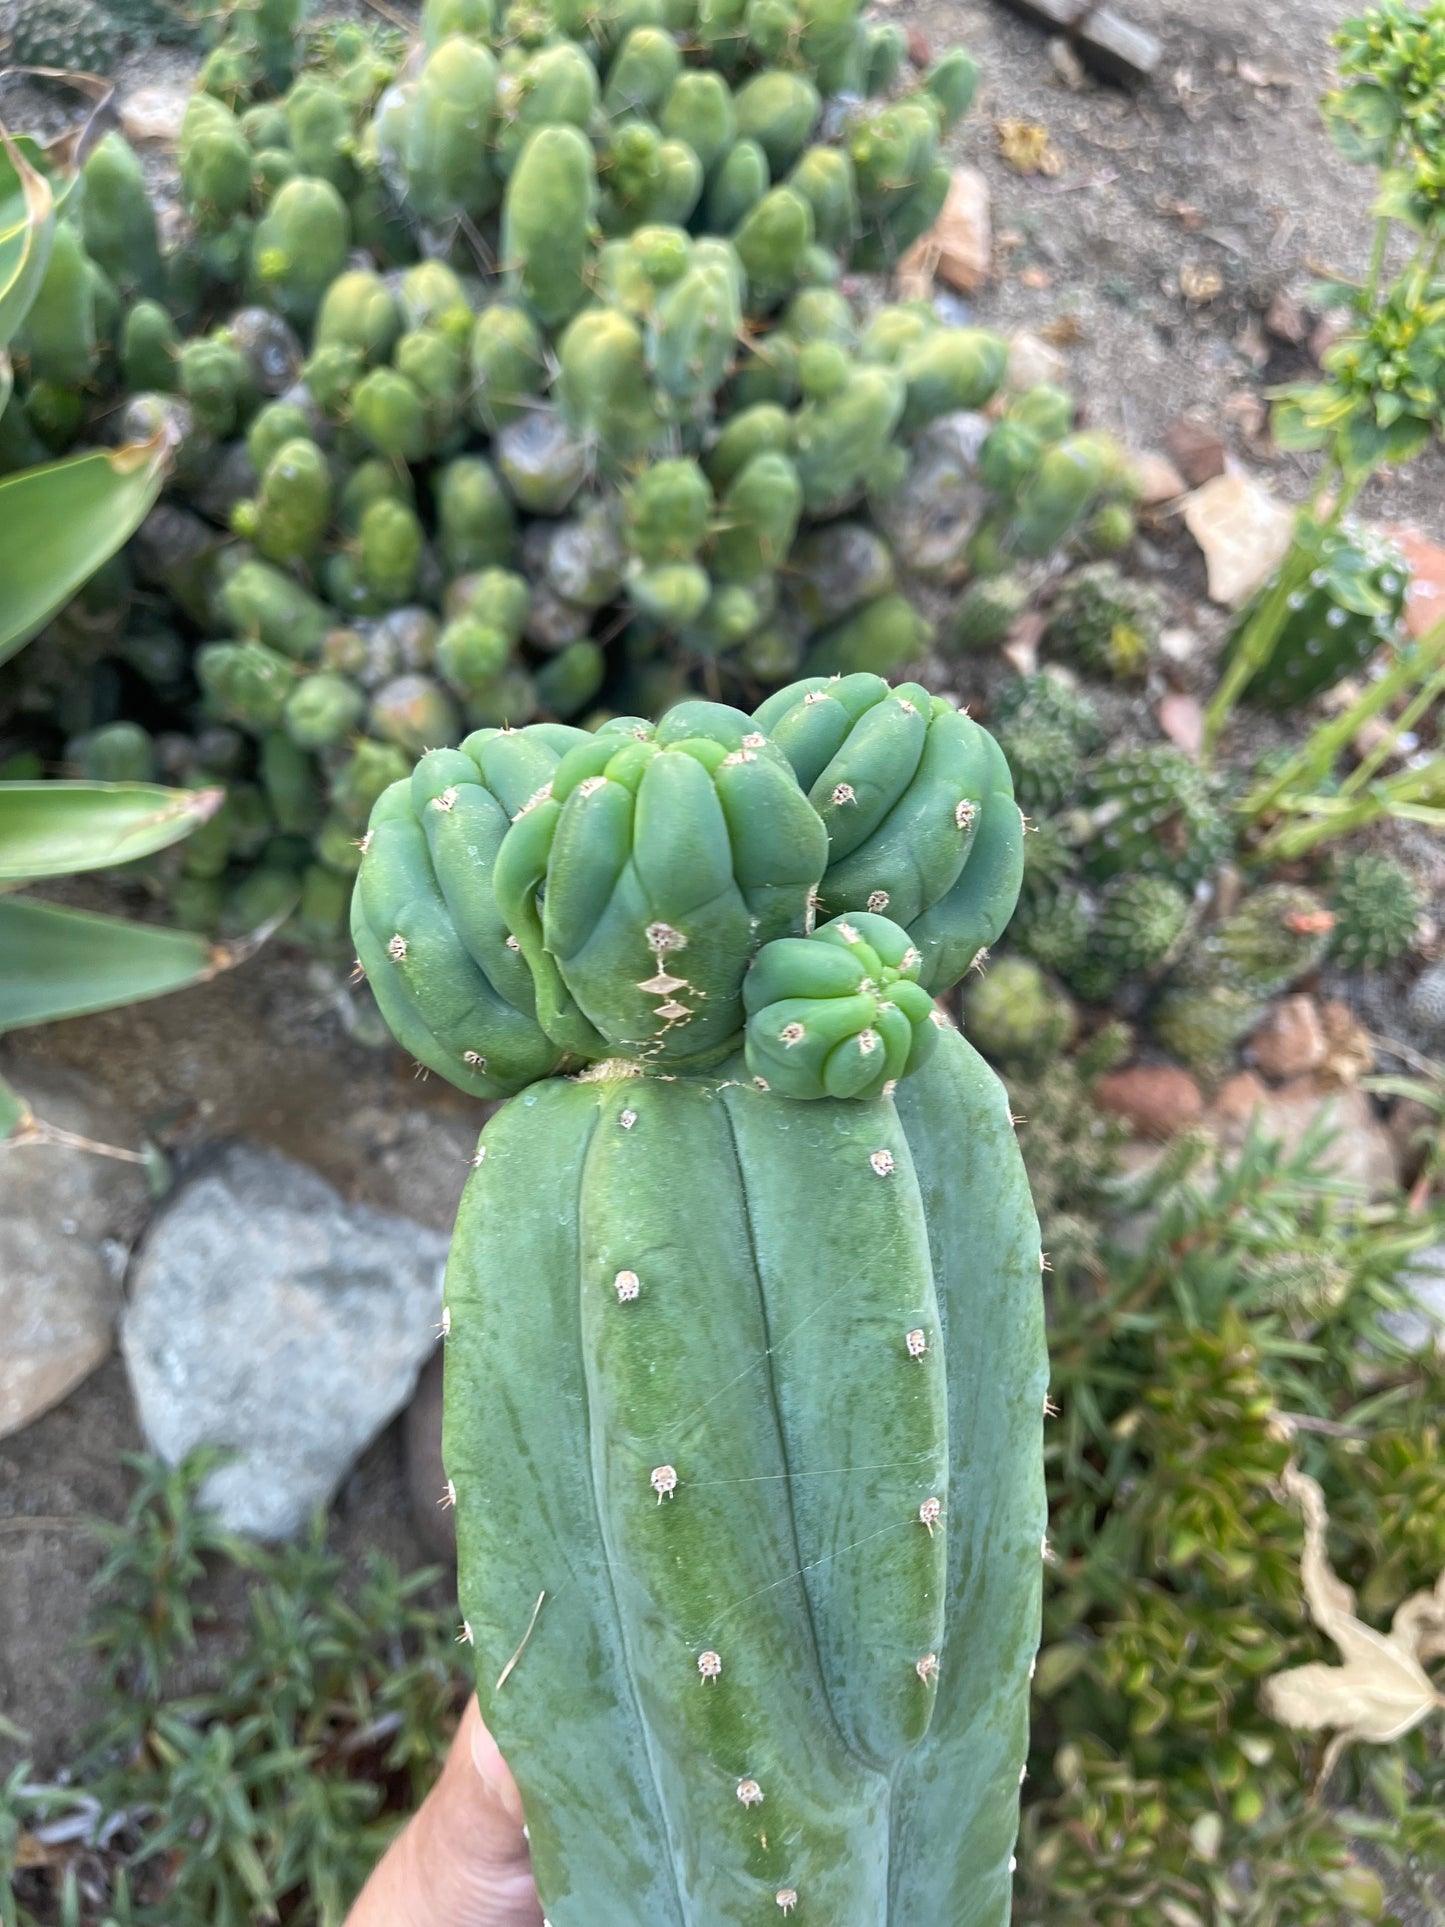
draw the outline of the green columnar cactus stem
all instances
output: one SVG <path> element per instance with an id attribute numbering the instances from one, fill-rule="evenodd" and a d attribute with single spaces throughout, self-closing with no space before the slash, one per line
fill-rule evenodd
<path id="1" fill-rule="evenodd" d="M 353 933 L 380 1005 L 401 1041 L 465 1090 L 513 1097 L 486 1127 L 461 1209 L 446 1284 L 447 1383 L 444 1454 L 458 1522 L 460 1596 L 484 1711 L 522 1786 L 539 1894 L 554 1927 L 740 1927 L 794 1914 L 840 1927 L 1004 1927 L 1027 1733 L 1028 1674 L 1039 1631 L 1044 1362 L 1038 1231 L 1003 1089 L 931 1004 L 913 931 L 863 910 L 808 936 L 809 900 L 828 864 L 829 832 L 793 770 L 848 750 L 870 796 L 957 801 L 956 751 L 989 771 L 975 735 L 855 677 L 848 708 L 801 685 L 787 753 L 740 712 L 689 702 L 654 726 L 623 718 L 591 736 L 556 724 L 476 733 L 461 750 L 433 752 L 376 804 L 353 900 Z M 694 1014 L 656 1024 L 665 1000 Z"/>

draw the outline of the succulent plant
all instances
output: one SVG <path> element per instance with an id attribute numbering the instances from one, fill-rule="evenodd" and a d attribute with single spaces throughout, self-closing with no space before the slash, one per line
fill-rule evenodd
<path id="1" fill-rule="evenodd" d="M 1153 1009 L 1152 1024 L 1158 1039 L 1192 1068 L 1212 1077 L 1227 1067 L 1235 1047 L 1254 1027 L 1270 999 L 1320 963 L 1327 949 L 1334 919 L 1314 894 L 1300 886 L 1282 884 L 1265 887 L 1246 898 L 1237 911 L 1203 932 L 1174 968 Z"/>
<path id="2" fill-rule="evenodd" d="M 968 585 L 959 601 L 947 634 L 954 648 L 965 653 L 992 647 L 1004 640 L 1013 624 L 1028 607 L 1031 592 L 1025 579 L 1015 573 L 981 577 Z"/>
<path id="3" fill-rule="evenodd" d="M 0 426 L 0 468 L 24 468 L 111 420 L 175 446 L 170 494 L 141 541 L 143 589 L 173 604 L 181 655 L 157 690 L 168 737 L 225 725 L 243 742 L 223 780 L 258 786 L 278 839 L 316 837 L 342 811 L 358 745 L 455 746 L 470 729 L 665 706 L 693 680 L 736 702 L 797 675 L 896 674 L 924 653 L 933 632 L 903 592 L 890 500 L 931 494 L 935 428 L 969 451 L 958 481 L 976 502 L 955 543 L 992 515 L 1001 551 L 1040 554 L 1108 498 L 1117 463 L 1097 437 L 1071 435 L 1073 404 L 1057 390 L 1029 390 L 1003 408 L 1014 446 L 978 468 L 1008 361 L 1006 343 L 981 329 L 949 327 L 925 304 L 886 305 L 865 322 L 837 281 L 848 261 L 892 259 L 938 204 L 940 140 L 972 91 L 974 66 L 958 51 L 910 85 L 893 88 L 902 37 L 863 22 L 859 6 L 757 8 L 735 35 L 683 8 L 674 22 L 559 16 L 550 32 L 460 0 L 427 8 L 416 53 L 351 24 L 303 35 L 298 0 L 265 0 L 205 22 L 213 47 L 185 116 L 177 156 L 191 240 L 163 255 L 139 163 L 117 134 L 91 154 L 79 217 L 59 225 L 33 323 L 16 344 L 17 393 Z M 188 919 L 226 902 L 254 861 L 278 873 L 298 850 L 235 846 L 206 891 L 187 887 Z M 262 768 L 278 734 L 310 761 L 273 793 Z M 489 606 L 497 569 L 523 581 L 526 608 Z M 76 737 L 114 712 L 77 706 L 58 734 Z M 678 61 L 686 34 L 716 57 L 716 70 Z M 344 847 L 331 835 L 316 860 L 344 878 Z M 397 642 L 421 611 L 424 650 Z"/>
<path id="4" fill-rule="evenodd" d="M 113 65 L 115 33 L 106 8 L 93 0 L 42 0 L 21 6 L 11 28 L 9 58 L 14 64 L 107 75 Z"/>
<path id="5" fill-rule="evenodd" d="M 1057 676 L 1047 673 L 1019 678 L 1005 687 L 992 706 L 996 736 L 1010 764 L 1019 803 L 1026 812 L 1045 815 L 1056 811 L 1075 794 L 1079 761 L 1097 748 L 1102 734 L 1094 706 Z"/>
<path id="6" fill-rule="evenodd" d="M 1144 978 L 1159 970 L 1174 950 L 1189 923 L 1190 903 L 1184 892 L 1167 878 L 1143 874 L 1115 877 L 1100 891 L 1089 928 L 1088 942 L 1072 966 L 1055 965 L 1077 993 L 1091 1002 L 1108 1001 L 1128 979 Z"/>
<path id="7" fill-rule="evenodd" d="M 1009 930 L 1010 944 L 1051 974 L 1061 977 L 1077 987 L 1077 973 L 1088 968 L 1093 921 L 1086 895 L 1079 889 L 1066 886 L 1055 891 L 1025 890 Z"/>
<path id="8" fill-rule="evenodd" d="M 964 990 L 963 1005 L 965 1030 L 984 1054 L 1002 1066 L 1034 1067 L 1062 1052 L 1075 1030 L 1075 1013 L 1067 998 L 1053 986 L 1038 965 L 1026 959 L 1012 956 L 996 959 Z"/>
<path id="9" fill-rule="evenodd" d="M 781 691 L 765 717 L 689 701 L 652 724 L 617 718 L 591 735 L 556 724 L 476 732 L 457 750 L 433 750 L 374 807 L 353 905 L 354 940 L 379 1004 L 403 1045 L 472 1094 L 513 1097 L 483 1131 L 448 1265 L 445 1456 L 457 1512 L 461 1600 L 485 1712 L 521 1784 L 542 1904 L 559 1926 L 638 1918 L 660 1923 L 822 1908 L 836 1922 L 1006 1914 L 1039 1594 L 1043 1359 L 1036 1228 L 1003 1091 L 930 1001 L 960 968 L 936 930 L 939 906 L 974 933 L 1006 916 L 989 822 L 1017 846 L 1019 819 L 976 724 L 923 693 L 857 677 Z M 536 1371 L 567 1393 L 540 1434 L 513 1395 Z M 843 1431 L 815 1375 L 859 1374 Z M 991 1523 L 983 1561 L 948 1523 L 960 1508 Z M 555 1289 L 511 1303 L 497 1279 L 546 1275 Z M 560 1719 L 593 1735 L 585 1754 L 555 1748 Z M 967 1331 L 967 1373 L 950 1362 L 953 1331 Z M 977 863 L 991 873 L 981 891 L 960 889 Z M 942 1182 L 964 1155 L 974 1182 Z M 832 918 L 809 934 L 819 893 Z"/>
<path id="10" fill-rule="evenodd" d="M 1091 673 L 1123 680 L 1142 677 L 1154 656 L 1167 613 L 1159 590 L 1124 576 L 1114 562 L 1102 561 L 1085 565 L 1066 578 L 1052 607 L 1047 635 L 1049 640 Z"/>
<path id="11" fill-rule="evenodd" d="M 1346 971 L 1378 970 L 1406 955 L 1414 943 L 1424 906 L 1423 896 L 1408 873 L 1392 857 L 1366 853 L 1345 858 L 1340 864 L 1329 895 L 1329 908 L 1335 918 L 1329 946 L 1329 957 Z"/>
<path id="12" fill-rule="evenodd" d="M 1221 862 L 1231 847 L 1231 831 L 1209 778 L 1190 758 L 1171 746 L 1151 746 L 1122 752 L 1097 762 L 1087 773 L 1082 797 L 1090 820 L 1090 833 L 1083 847 L 1083 862 L 1092 874 L 1102 879 L 1124 872 L 1164 876 L 1185 890 L 1192 890 Z"/>
<path id="13" fill-rule="evenodd" d="M 1351 523 L 1328 531 L 1302 517 L 1284 567 L 1305 580 L 1289 594 L 1287 612 L 1271 654 L 1244 692 L 1274 708 L 1287 708 L 1304 701 L 1358 669 L 1396 633 L 1409 590 L 1409 567 L 1397 548 L 1379 535 Z M 1280 582 L 1276 571 L 1242 611 L 1231 634 L 1231 646 L 1236 646 L 1264 601 Z"/>
<path id="14" fill-rule="evenodd" d="M 1261 998 L 1273 997 L 1320 963 L 1328 947 L 1334 918 L 1312 891 L 1298 885 L 1276 884 L 1255 891 L 1230 915 L 1204 931 L 1174 972 L 1177 981 L 1200 984 L 1215 981 L 1237 985 Z"/>

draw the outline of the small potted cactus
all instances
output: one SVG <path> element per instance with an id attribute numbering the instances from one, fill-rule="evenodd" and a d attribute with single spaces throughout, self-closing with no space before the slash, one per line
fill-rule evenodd
<path id="1" fill-rule="evenodd" d="M 785 687 L 752 716 L 714 703 L 685 702 L 658 721 L 478 730 L 458 748 L 432 751 L 375 803 L 354 898 L 355 945 L 384 1015 L 407 1050 L 465 1091 L 505 1102 L 482 1131 L 445 1281 L 446 1467 L 458 1524 L 460 1596 L 483 1709 L 522 1787 L 540 1897 L 553 1927 L 712 1927 L 793 1917 L 834 1927 L 1001 1927 L 1008 1916 L 1045 1526 L 1041 1436 L 1046 1380 L 1038 1230 L 1003 1088 L 935 1002 L 1003 928 L 1020 885 L 1021 823 L 1002 753 L 980 725 L 920 687 L 857 674 Z"/>

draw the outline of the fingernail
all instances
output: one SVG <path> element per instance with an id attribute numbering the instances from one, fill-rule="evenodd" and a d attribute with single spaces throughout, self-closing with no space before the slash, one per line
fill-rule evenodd
<path id="1" fill-rule="evenodd" d="M 510 1820 L 520 1829 L 525 1819 L 523 1804 L 518 1787 L 494 1740 L 483 1724 L 478 1721 L 472 1736 L 472 1758 L 477 1772 L 491 1795 Z"/>

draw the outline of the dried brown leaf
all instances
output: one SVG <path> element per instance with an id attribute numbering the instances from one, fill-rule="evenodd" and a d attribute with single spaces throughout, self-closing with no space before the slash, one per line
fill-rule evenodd
<path id="1" fill-rule="evenodd" d="M 1323 1783 L 1344 1747 L 1358 1740 L 1383 1745 L 1401 1737 L 1445 1703 L 1421 1661 L 1445 1651 L 1445 1572 L 1432 1591 L 1415 1594 L 1398 1608 L 1389 1634 L 1383 1634 L 1354 1616 L 1355 1593 L 1330 1568 L 1326 1549 L 1327 1511 L 1320 1486 L 1292 1464 L 1282 1477 L 1285 1490 L 1299 1504 L 1304 1518 L 1305 1540 L 1301 1561 L 1301 1581 L 1310 1616 L 1344 1656 L 1342 1666 L 1311 1663 L 1273 1676 L 1261 1686 L 1260 1703 L 1271 1717 L 1300 1731 L 1332 1731 L 1321 1769 Z"/>

